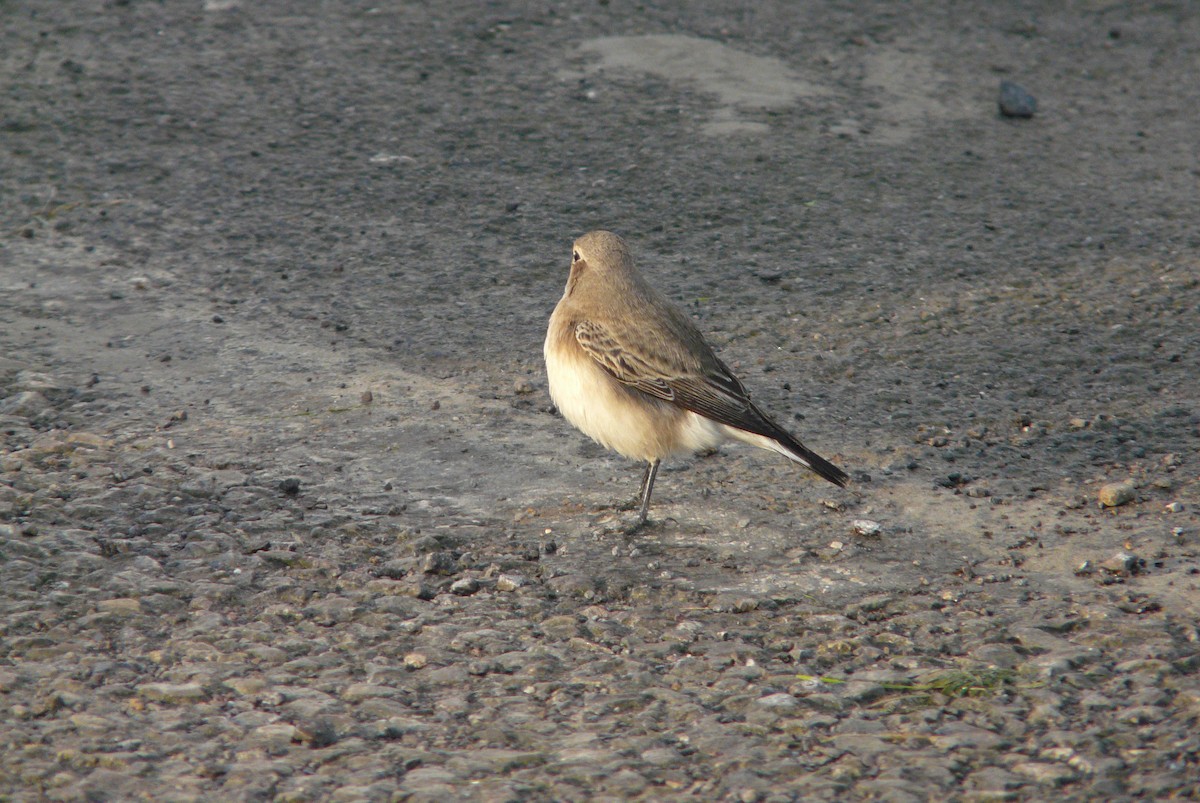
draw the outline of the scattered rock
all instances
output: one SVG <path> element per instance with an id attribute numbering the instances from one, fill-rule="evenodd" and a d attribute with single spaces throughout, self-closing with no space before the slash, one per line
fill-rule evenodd
<path id="1" fill-rule="evenodd" d="M 1124 552 L 1119 552 L 1099 564 L 1099 568 L 1110 574 L 1123 577 L 1138 573 L 1145 562 L 1135 555 Z"/>
<path id="2" fill-rule="evenodd" d="M 1035 114 L 1037 107 L 1036 98 L 1020 85 L 1008 80 L 1003 80 L 1000 85 L 998 102 L 1000 112 L 1004 117 L 1030 118 Z"/>
<path id="3" fill-rule="evenodd" d="M 22 391 L 0 400 L 0 414 L 7 414 L 29 418 L 33 418 L 50 409 L 50 403 L 39 391 Z"/>
<path id="4" fill-rule="evenodd" d="M 528 581 L 523 575 L 517 574 L 501 574 L 496 579 L 496 590 L 504 592 L 511 592 L 521 588 L 526 585 Z"/>
<path id="5" fill-rule="evenodd" d="M 1107 483 L 1098 490 L 1098 498 L 1100 505 L 1106 507 L 1115 507 L 1126 504 L 1134 499 L 1136 495 L 1136 489 L 1131 482 Z"/>
<path id="6" fill-rule="evenodd" d="M 457 558 L 449 552 L 439 551 L 426 554 L 422 562 L 422 573 L 429 574 L 447 576 L 455 574 L 459 571 L 459 563 Z"/>
<path id="7" fill-rule="evenodd" d="M 142 610 L 141 602 L 135 598 L 119 598 L 115 599 L 103 600 L 97 603 L 97 608 L 102 612 L 126 615 L 140 614 Z"/>
<path id="8" fill-rule="evenodd" d="M 795 696 L 785 692 L 781 692 L 759 698 L 755 701 L 757 705 L 777 710 L 792 710 L 797 708 L 801 705 Z"/>
<path id="9" fill-rule="evenodd" d="M 192 703 L 201 701 L 207 698 L 207 694 L 200 683 L 176 683 L 156 682 L 142 684 L 136 687 L 137 694 L 144 699 L 158 702 L 173 703 Z"/>
<path id="10" fill-rule="evenodd" d="M 1019 762 L 1012 767 L 1013 771 L 1025 776 L 1042 785 L 1058 786 L 1075 779 L 1076 775 L 1075 771 L 1068 767 L 1060 764 L 1040 762 Z"/>
<path id="11" fill-rule="evenodd" d="M 458 580 L 451 584 L 450 589 L 451 593 L 462 596 L 472 595 L 478 591 L 480 587 L 479 583 L 475 578 L 467 577 Z"/>
<path id="12" fill-rule="evenodd" d="M 852 522 L 852 528 L 855 533 L 861 536 L 868 537 L 878 536 L 882 528 L 878 522 L 866 519 L 857 519 Z"/>

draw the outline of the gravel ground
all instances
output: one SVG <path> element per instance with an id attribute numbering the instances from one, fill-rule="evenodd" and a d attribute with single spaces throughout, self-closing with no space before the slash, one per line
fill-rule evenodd
<path id="1" fill-rule="evenodd" d="M 1200 12 L 1190 4 L 954 3 L 437 4 L 117 0 L 108 4 L 0 2 L 0 800 L 1044 800 L 1195 798 L 1200 792 L 1200 236 L 1195 224 L 1200 118 Z M 663 467 L 648 530 L 630 539 L 618 531 L 642 469 L 587 442 L 550 407 L 539 355 L 545 323 L 566 278 L 571 240 L 597 226 L 624 233 L 652 281 L 685 306 L 762 403 L 856 480 L 840 491 L 763 452 L 735 447 Z M 1021 87 L 1020 116 L 1000 113 L 1001 81 Z"/>

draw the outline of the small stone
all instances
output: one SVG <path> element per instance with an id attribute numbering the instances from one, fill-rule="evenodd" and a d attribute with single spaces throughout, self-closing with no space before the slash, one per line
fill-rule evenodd
<path id="1" fill-rule="evenodd" d="M 114 723 L 106 718 L 81 712 L 70 716 L 69 720 L 79 731 L 96 734 L 111 733 L 114 727 Z"/>
<path id="2" fill-rule="evenodd" d="M 299 495 L 301 488 L 301 483 L 298 478 L 293 477 L 282 480 L 279 484 L 278 487 L 281 492 L 287 496 L 293 497 Z"/>
<path id="3" fill-rule="evenodd" d="M 718 594 L 709 605 L 712 610 L 721 612 L 748 613 L 755 611 L 760 607 L 760 601 L 753 597 L 730 594 Z"/>
<path id="4" fill-rule="evenodd" d="M 267 685 L 266 681 L 261 678 L 250 677 L 252 678 L 228 678 L 222 681 L 222 685 L 232 690 L 239 695 L 245 697 L 252 697 L 260 693 Z"/>
<path id="5" fill-rule="evenodd" d="M 1018 665 L 1021 661 L 1021 655 L 1012 647 L 1006 644 L 990 643 L 974 648 L 970 653 L 973 658 L 986 666 L 1006 669 L 1010 669 Z"/>
<path id="6" fill-rule="evenodd" d="M 458 561 L 451 553 L 439 551 L 427 554 L 422 563 L 422 573 L 446 576 L 456 574 L 459 568 Z"/>
<path id="7" fill-rule="evenodd" d="M 432 585 L 419 581 L 405 581 L 396 584 L 395 592 L 401 595 L 423 600 L 433 600 L 437 595 L 437 589 Z"/>
<path id="8" fill-rule="evenodd" d="M 97 434 L 86 432 L 73 432 L 67 436 L 66 443 L 78 446 L 82 446 L 97 449 L 109 448 L 113 442 L 109 439 Z"/>
<path id="9" fill-rule="evenodd" d="M 403 658 L 403 662 L 406 668 L 414 670 L 424 668 L 428 663 L 428 658 L 424 653 L 418 652 L 409 652 Z"/>
<path id="10" fill-rule="evenodd" d="M 327 747 L 337 743 L 339 737 L 336 724 L 328 718 L 320 717 L 312 720 L 305 720 L 297 725 L 298 734 L 297 735 L 300 740 L 308 742 L 312 747 L 318 748 Z"/>
<path id="11" fill-rule="evenodd" d="M 1116 709 L 1117 705 L 1113 700 L 1106 696 L 1097 692 L 1089 692 L 1081 697 L 1079 703 L 1082 708 L 1089 710 L 1099 710 L 1104 711 Z"/>
<path id="12" fill-rule="evenodd" d="M 755 701 L 757 705 L 777 710 L 789 710 L 799 707 L 799 701 L 792 695 L 785 692 L 780 692 L 760 698 Z"/>
<path id="13" fill-rule="evenodd" d="M 1182 502 L 1174 501 L 1165 505 L 1164 508 L 1165 512 L 1170 513 L 1177 513 L 1182 512 L 1185 508 Z"/>
<path id="14" fill-rule="evenodd" d="M 128 615 L 132 615 L 140 613 L 142 609 L 140 601 L 135 598 L 117 598 L 115 599 L 102 600 L 97 603 L 98 610 L 105 613 L 110 613 L 123 616 Z"/>
<path id="15" fill-rule="evenodd" d="M 257 727 L 249 736 L 249 741 L 273 748 L 285 748 L 293 742 L 301 741 L 302 737 L 298 728 L 288 723 L 273 723 Z"/>
<path id="16" fill-rule="evenodd" d="M 170 703 L 182 703 L 197 702 L 205 699 L 207 695 L 200 683 L 184 683 L 178 684 L 157 682 L 142 684 L 137 687 L 137 692 L 139 696 L 148 700 Z"/>
<path id="17" fill-rule="evenodd" d="M 1099 489 L 1098 496 L 1100 505 L 1107 507 L 1116 507 L 1127 503 L 1133 500 L 1136 494 L 1133 484 L 1129 482 L 1108 483 Z"/>
<path id="18" fill-rule="evenodd" d="M 468 596 L 477 592 L 480 588 L 478 581 L 473 578 L 468 577 L 457 580 L 450 587 L 451 593 L 462 596 Z"/>
<path id="19" fill-rule="evenodd" d="M 1057 764 L 1038 762 L 1021 762 L 1012 767 L 1013 771 L 1030 778 L 1037 783 L 1056 786 L 1075 779 L 1077 774 L 1068 767 Z"/>
<path id="20" fill-rule="evenodd" d="M 1144 562 L 1135 555 L 1124 552 L 1119 552 L 1108 559 L 1099 564 L 1100 568 L 1113 575 L 1126 576 L 1137 573 Z"/>
<path id="21" fill-rule="evenodd" d="M 519 379 L 514 382 L 513 390 L 517 395 L 525 395 L 532 394 L 535 390 L 533 383 L 526 379 Z"/>
<path id="22" fill-rule="evenodd" d="M 876 536 L 881 532 L 881 525 L 875 521 L 863 519 L 857 519 L 852 522 L 852 528 L 857 535 L 869 537 Z"/>
<path id="23" fill-rule="evenodd" d="M 501 574 L 496 580 L 496 590 L 504 592 L 512 592 L 522 587 L 527 584 L 527 580 L 522 575 L 516 574 Z"/>
<path id="24" fill-rule="evenodd" d="M 348 702 L 357 702 L 377 698 L 389 698 L 395 696 L 396 692 L 392 687 L 378 684 L 366 683 L 354 683 L 346 687 L 342 693 L 342 699 Z"/>
<path id="25" fill-rule="evenodd" d="M 11 386 L 14 391 L 58 391 L 63 389 L 63 384 L 49 374 L 28 370 L 23 370 L 18 372 Z"/>
<path id="26" fill-rule="evenodd" d="M 424 675 L 425 680 L 432 684 L 450 686 L 458 688 L 464 686 L 468 679 L 467 668 L 460 664 L 452 664 L 450 665 L 433 669 Z"/>
<path id="27" fill-rule="evenodd" d="M 669 747 L 656 747 L 645 750 L 641 754 L 641 759 L 648 764 L 660 767 L 674 765 L 681 763 L 684 758 L 677 749 Z"/>
<path id="28" fill-rule="evenodd" d="M 750 597 L 741 597 L 736 600 L 733 605 L 733 612 L 738 613 L 748 613 L 757 610 L 759 606 L 759 601 Z"/>
<path id="29" fill-rule="evenodd" d="M 34 391 L 21 391 L 0 401 L 0 414 L 14 415 L 26 418 L 34 417 L 49 407 L 49 402 L 41 393 Z"/>
<path id="30" fill-rule="evenodd" d="M 1001 114 L 1006 117 L 1025 118 L 1030 118 L 1035 114 L 1037 107 L 1037 99 L 1021 86 L 1011 81 L 1005 80 L 1000 83 L 999 98 L 999 109 Z"/>

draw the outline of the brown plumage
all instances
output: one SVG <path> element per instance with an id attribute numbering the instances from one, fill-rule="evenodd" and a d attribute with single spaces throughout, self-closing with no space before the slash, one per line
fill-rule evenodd
<path id="1" fill-rule="evenodd" d="M 576 240 L 566 291 L 552 314 L 544 348 L 551 397 L 569 422 L 601 444 L 625 456 L 649 463 L 642 485 L 639 525 L 645 522 L 654 481 L 661 460 L 672 455 L 710 448 L 732 438 L 780 453 L 841 487 L 850 479 L 843 471 L 812 451 L 760 410 L 751 400 L 744 386 L 715 354 L 686 315 L 651 287 L 636 269 L 625 241 L 609 231 L 593 231 Z"/>

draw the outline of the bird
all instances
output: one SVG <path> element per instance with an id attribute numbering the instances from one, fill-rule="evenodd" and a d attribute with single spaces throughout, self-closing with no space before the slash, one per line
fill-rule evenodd
<path id="1" fill-rule="evenodd" d="M 754 404 L 743 384 L 714 352 L 687 315 L 647 282 L 635 265 L 629 247 L 619 235 L 598 229 L 574 241 L 570 270 L 564 293 L 551 314 L 543 349 L 550 397 L 565 420 L 601 445 L 624 456 L 647 463 L 641 484 L 639 513 L 631 531 L 646 525 L 654 483 L 662 460 L 678 455 L 711 449 L 731 439 L 780 453 L 841 488 L 851 479 L 845 472 L 810 449 Z"/>

